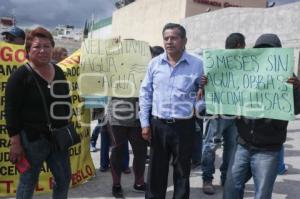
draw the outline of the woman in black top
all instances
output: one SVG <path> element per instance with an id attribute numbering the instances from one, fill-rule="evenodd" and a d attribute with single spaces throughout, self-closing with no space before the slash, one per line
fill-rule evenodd
<path id="1" fill-rule="evenodd" d="M 16 196 L 17 199 L 28 199 L 32 198 L 35 186 L 38 180 L 39 174 L 43 163 L 45 160 L 54 177 L 53 194 L 53 199 L 66 199 L 71 175 L 70 163 L 68 150 L 62 151 L 57 151 L 51 142 L 51 136 L 47 124 L 46 114 L 43 107 L 42 98 L 33 76 L 36 78 L 46 99 L 46 102 L 50 116 L 52 127 L 56 128 L 64 126 L 68 123 L 69 118 L 71 114 L 70 105 L 71 101 L 70 99 L 68 86 L 63 71 L 57 66 L 50 63 L 52 56 L 52 52 L 54 45 L 52 34 L 42 27 L 38 27 L 30 32 L 26 38 L 26 51 L 29 58 L 29 64 L 32 69 L 32 72 L 24 65 L 11 75 L 7 83 L 5 97 L 6 95 L 5 111 L 7 127 L 11 142 L 10 151 L 10 161 L 13 163 L 19 163 L 25 157 L 29 162 L 30 168 L 21 174 Z"/>

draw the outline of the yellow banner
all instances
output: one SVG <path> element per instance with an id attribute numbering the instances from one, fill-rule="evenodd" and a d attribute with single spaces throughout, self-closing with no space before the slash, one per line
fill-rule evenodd
<path id="1" fill-rule="evenodd" d="M 89 110 L 83 109 L 82 102 L 78 94 L 78 87 L 76 81 L 79 74 L 79 68 L 80 52 L 77 51 L 65 60 L 58 64 L 65 72 L 67 79 L 71 82 L 72 88 L 73 116 L 73 120 L 76 125 L 77 130 L 80 134 L 82 139 L 81 143 L 69 149 L 72 171 L 72 175 L 71 186 L 75 186 L 84 182 L 88 179 L 95 175 L 95 170 L 89 150 L 89 144 L 90 130 L 89 126 L 90 122 L 90 115 Z M 14 165 L 9 162 L 8 154 L 9 140 L 8 133 L 5 127 L 4 108 L 5 98 L 4 94 L 7 80 L 10 74 L 27 61 L 26 59 L 24 47 L 19 45 L 14 45 L 3 42 L 0 42 L 0 163 L 0 196 L 11 196 L 15 195 L 18 182 L 19 174 Z M 36 187 L 35 191 L 40 193 L 49 192 L 52 188 L 52 175 L 45 163 L 41 170 L 39 181 Z"/>
<path id="2" fill-rule="evenodd" d="M 7 80 L 11 73 L 15 71 L 19 66 L 26 62 L 26 54 L 23 46 L 17 45 L 8 44 L 0 41 L 0 196 L 13 195 L 15 194 L 18 180 L 18 172 L 14 165 L 9 162 L 9 139 L 7 130 L 5 126 L 4 110 L 5 96 L 5 89 Z"/>
<path id="3" fill-rule="evenodd" d="M 94 40 L 88 39 L 83 42 L 81 49 L 80 76 L 78 80 L 80 93 L 85 96 L 104 96 L 127 97 L 138 97 L 140 85 L 144 77 L 147 66 L 151 58 L 150 49 L 147 43 L 142 41 L 130 40 L 117 41 L 112 39 L 108 40 L 92 39 Z"/>
<path id="4" fill-rule="evenodd" d="M 63 70 L 68 81 L 70 82 L 72 95 L 73 117 L 72 119 L 78 132 L 80 132 L 81 136 L 81 143 L 71 148 L 70 149 L 70 156 L 72 171 L 72 175 L 71 186 L 75 186 L 84 182 L 90 178 L 95 175 L 95 168 L 91 156 L 89 148 L 90 142 L 90 124 L 91 120 L 90 115 L 90 109 L 84 109 L 84 102 L 80 97 L 78 93 L 78 86 L 77 81 L 80 71 L 79 67 L 80 59 L 80 50 L 78 50 L 70 56 L 58 64 Z"/>

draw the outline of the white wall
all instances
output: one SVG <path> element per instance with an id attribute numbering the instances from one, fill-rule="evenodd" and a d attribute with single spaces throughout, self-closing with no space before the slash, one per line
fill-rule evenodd
<path id="1" fill-rule="evenodd" d="M 252 47 L 256 39 L 263 33 L 274 33 L 278 35 L 282 41 L 283 47 L 291 47 L 300 48 L 300 2 L 271 8 L 228 8 L 216 11 L 190 17 L 182 20 L 181 23 L 186 27 L 187 31 L 188 42 L 187 49 L 206 48 L 224 48 L 225 40 L 228 35 L 233 32 L 242 32 L 246 37 L 247 47 Z"/>
<path id="2" fill-rule="evenodd" d="M 115 11 L 113 14 L 112 31 L 114 36 L 121 36 L 121 38 L 131 38 L 139 40 L 147 41 L 151 45 L 162 45 L 162 30 L 165 24 L 170 22 L 179 23 L 181 19 L 185 18 L 185 8 L 186 0 L 139 0 L 120 9 Z"/>
<path id="3" fill-rule="evenodd" d="M 233 32 L 239 32 L 245 35 L 246 39 L 246 47 L 251 48 L 254 44 L 256 39 L 263 33 L 274 33 L 278 35 L 282 42 L 282 46 L 295 48 L 295 66 L 299 64 L 298 60 L 300 47 L 300 2 L 299 2 L 271 8 L 229 8 L 194 16 L 184 19 L 181 22 L 187 30 L 187 39 L 188 37 L 187 49 L 193 51 L 197 49 L 214 48 L 224 48 L 226 36 Z"/>

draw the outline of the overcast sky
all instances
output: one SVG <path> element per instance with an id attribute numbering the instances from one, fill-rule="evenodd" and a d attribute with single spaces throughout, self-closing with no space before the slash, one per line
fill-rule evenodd
<path id="1" fill-rule="evenodd" d="M 289 3 L 296 2 L 300 1 L 300 0 L 268 0 L 269 2 L 273 2 L 271 1 L 276 2 L 276 5 L 279 5 Z"/>
<path id="2" fill-rule="evenodd" d="M 115 0 L 0 0 L 0 16 L 15 15 L 17 21 L 17 25 L 23 27 L 29 27 L 39 25 L 44 26 L 48 28 L 52 28 L 60 24 L 64 24 L 75 25 L 75 27 L 82 28 L 84 25 L 86 19 L 91 19 L 92 13 L 94 12 L 95 19 L 100 19 L 105 18 L 111 16 L 114 9 L 115 9 L 114 4 Z M 277 5 L 292 2 L 300 1 L 300 0 L 268 0 L 271 1 L 275 1 Z"/>
<path id="3" fill-rule="evenodd" d="M 99 19 L 111 16 L 114 9 L 115 9 L 114 4 L 115 0 L 0 0 L 0 16 L 15 15 L 16 17 L 18 27 L 19 26 L 25 27 L 30 27 L 35 25 L 39 25 L 44 26 L 49 28 L 53 28 L 59 24 L 65 24 L 74 25 L 79 28 L 83 27 L 86 19 L 91 19 L 93 11 L 95 15 L 95 19 Z"/>

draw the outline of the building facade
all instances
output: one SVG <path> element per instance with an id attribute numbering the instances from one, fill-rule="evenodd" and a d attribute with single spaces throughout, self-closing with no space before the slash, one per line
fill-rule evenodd
<path id="1" fill-rule="evenodd" d="M 14 25 L 15 25 L 16 21 L 14 17 L 0 17 L 0 33 L 7 30 L 8 29 Z M 1 38 L 1 34 L 0 36 Z"/>
<path id="2" fill-rule="evenodd" d="M 99 38 L 104 39 L 111 38 L 112 36 L 112 17 L 110 17 L 108 18 L 102 19 L 98 21 L 94 22 L 90 22 L 92 23 L 90 29 L 91 29 L 88 34 L 88 38 Z"/>
<path id="3" fill-rule="evenodd" d="M 122 39 L 129 38 L 146 41 L 151 45 L 162 45 L 162 30 L 164 25 L 169 22 L 180 23 L 186 28 L 188 41 L 187 48 L 190 51 L 199 52 L 206 48 L 224 48 L 225 40 L 228 35 L 233 32 L 242 32 L 246 37 L 246 41 L 247 47 L 252 47 L 258 36 L 264 33 L 277 33 L 282 41 L 283 47 L 290 47 L 295 48 L 296 64 L 298 61 L 300 46 L 300 26 L 295 24 L 300 24 L 300 2 L 271 7 L 266 6 L 267 0 L 137 0 L 115 11 L 110 24 L 101 27 L 97 32 L 104 32 L 105 28 L 109 30 L 104 38 L 121 36 Z M 101 34 L 92 33 L 97 38 Z"/>
<path id="4" fill-rule="evenodd" d="M 72 25 L 59 25 L 54 29 L 53 34 L 55 39 L 58 40 L 70 40 L 79 41 L 81 40 L 83 35 L 82 34 L 82 29 L 78 29 L 76 28 Z"/>
<path id="5" fill-rule="evenodd" d="M 181 20 L 181 22 L 187 30 L 187 36 L 189 40 L 187 48 L 191 50 L 201 47 L 202 48 L 224 48 L 225 39 L 231 32 L 242 32 L 246 37 L 247 47 L 252 47 L 256 39 L 263 33 L 273 33 L 278 34 L 284 47 L 300 48 L 300 26 L 294 24 L 300 24 L 300 2 L 297 3 L 288 4 L 281 6 L 269 8 L 229 8 L 194 16 Z"/>
<path id="6" fill-rule="evenodd" d="M 161 45 L 162 41 L 161 36 L 161 32 L 164 25 L 169 22 L 180 23 L 184 19 L 188 17 L 205 13 L 209 13 L 221 9 L 231 7 L 241 7 L 266 8 L 266 0 L 136 0 L 136 1 L 118 10 L 113 13 L 112 28 L 112 36 L 121 36 L 121 38 L 132 38 L 149 42 L 152 45 Z"/>

